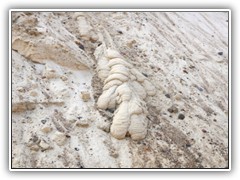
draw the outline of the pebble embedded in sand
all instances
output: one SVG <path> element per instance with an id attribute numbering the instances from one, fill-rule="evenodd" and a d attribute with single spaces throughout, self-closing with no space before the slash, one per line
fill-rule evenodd
<path id="1" fill-rule="evenodd" d="M 172 106 L 169 108 L 168 107 L 168 112 L 173 113 L 177 113 L 178 112 L 178 108 L 174 105 Z"/>
<path id="2" fill-rule="evenodd" d="M 185 115 L 181 114 L 179 114 L 178 117 L 178 119 L 183 120 L 185 117 Z"/>
<path id="3" fill-rule="evenodd" d="M 170 94 L 166 94 L 164 95 L 168 98 L 170 98 Z"/>
<path id="4" fill-rule="evenodd" d="M 30 97 L 31 96 L 35 97 L 39 94 L 35 91 L 31 91 L 30 93 Z"/>
<path id="5" fill-rule="evenodd" d="M 46 126 L 42 128 L 41 131 L 45 133 L 48 133 L 52 131 L 52 127 Z"/>
<path id="6" fill-rule="evenodd" d="M 56 143 L 57 145 L 62 146 L 66 143 L 67 139 L 65 134 L 57 131 L 54 135 L 53 138 L 53 139 Z"/>
<path id="7" fill-rule="evenodd" d="M 61 75 L 61 79 L 64 81 L 67 81 L 68 79 L 68 77 L 64 75 L 62 77 Z"/>
<path id="8" fill-rule="evenodd" d="M 81 97 L 84 102 L 85 102 L 89 101 L 91 97 L 90 98 L 90 93 L 86 91 L 82 91 L 81 93 Z"/>
<path id="9" fill-rule="evenodd" d="M 76 126 L 79 127 L 88 127 L 89 125 L 89 120 L 87 119 L 79 119 L 78 121 L 77 119 Z"/>
<path id="10" fill-rule="evenodd" d="M 40 147 L 44 150 L 46 150 L 50 148 L 50 145 L 43 140 L 41 140 L 39 144 Z"/>
<path id="11" fill-rule="evenodd" d="M 36 144 L 32 144 L 34 145 L 30 146 L 30 150 L 35 151 L 37 151 L 41 148 Z"/>

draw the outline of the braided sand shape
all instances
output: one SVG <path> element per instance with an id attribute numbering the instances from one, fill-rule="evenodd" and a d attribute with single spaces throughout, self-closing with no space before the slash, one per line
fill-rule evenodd
<path id="1" fill-rule="evenodd" d="M 147 95 L 153 96 L 156 93 L 155 88 L 147 79 L 144 75 L 143 75 L 137 70 L 129 63 L 124 60 L 118 52 L 114 50 L 108 49 L 105 56 L 99 60 L 97 69 L 99 78 L 104 82 L 103 93 L 99 98 L 97 104 L 99 109 L 115 109 L 113 120 L 110 131 L 113 137 L 120 139 L 124 138 L 128 131 L 133 140 L 137 140 L 144 139 L 147 133 L 147 122 L 146 115 L 147 113 L 145 99 Z"/>

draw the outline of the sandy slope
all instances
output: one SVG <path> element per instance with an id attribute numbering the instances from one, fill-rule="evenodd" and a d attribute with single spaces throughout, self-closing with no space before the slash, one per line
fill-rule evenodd
<path id="1" fill-rule="evenodd" d="M 98 12 L 76 13 L 72 12 L 24 13 L 19 12 L 12 14 L 12 107 L 12 167 L 31 168 L 154 168 L 224 168 L 228 166 L 228 14 L 223 12 Z M 102 92 L 103 85 L 96 73 L 97 63 L 96 50 L 103 45 L 116 50 L 154 85 L 157 91 L 156 95 L 147 97 L 145 101 L 147 106 L 148 134 L 144 140 L 133 141 L 129 136 L 122 140 L 118 140 L 111 136 L 109 132 L 114 112 L 101 110 L 95 105 Z"/>

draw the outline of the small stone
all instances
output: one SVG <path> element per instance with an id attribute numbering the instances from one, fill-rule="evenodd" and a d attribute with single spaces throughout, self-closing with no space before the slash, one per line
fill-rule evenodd
<path id="1" fill-rule="evenodd" d="M 170 113 L 174 113 L 173 112 L 172 108 L 168 108 L 168 110 Z"/>
<path id="2" fill-rule="evenodd" d="M 38 142 L 39 139 L 38 138 L 35 134 L 32 138 L 33 143 L 34 142 Z"/>
<path id="3" fill-rule="evenodd" d="M 28 121 L 26 119 L 22 119 L 21 122 L 22 123 L 26 123 Z"/>
<path id="4" fill-rule="evenodd" d="M 145 73 L 141 73 L 146 77 L 147 77 L 149 76 Z"/>
<path id="5" fill-rule="evenodd" d="M 70 135 L 66 135 L 67 138 L 71 138 L 71 136 Z"/>
<path id="6" fill-rule="evenodd" d="M 47 133 L 51 132 L 52 130 L 52 128 L 47 126 L 45 128 L 44 126 L 41 130 L 42 132 Z"/>
<path id="7" fill-rule="evenodd" d="M 17 87 L 17 91 L 21 92 L 25 92 L 26 91 L 24 87 L 20 86 L 21 87 Z"/>
<path id="8" fill-rule="evenodd" d="M 75 149 L 74 147 L 75 151 L 79 151 L 79 148 L 75 147 Z"/>
<path id="9" fill-rule="evenodd" d="M 88 120 L 84 119 L 80 119 L 82 120 L 78 120 L 76 124 L 77 127 L 88 127 L 89 125 L 89 124 Z"/>
<path id="10" fill-rule="evenodd" d="M 116 152 L 111 152 L 110 155 L 111 156 L 114 158 L 118 158 L 119 156 L 120 155 Z"/>
<path id="11" fill-rule="evenodd" d="M 164 95 L 168 98 L 170 98 L 170 94 L 166 94 Z"/>
<path id="12" fill-rule="evenodd" d="M 41 140 L 41 143 L 40 141 L 39 146 L 44 150 L 46 150 L 50 148 L 49 143 L 48 145 L 45 141 Z"/>
<path id="13" fill-rule="evenodd" d="M 48 67 L 48 65 L 46 65 L 46 68 L 43 75 L 48 79 L 53 79 L 58 77 L 58 75 L 55 69 L 52 69 L 52 67 Z"/>
<path id="14" fill-rule="evenodd" d="M 77 120 L 75 119 L 69 119 L 69 123 L 74 124 L 72 123 L 76 123 Z"/>
<path id="15" fill-rule="evenodd" d="M 218 52 L 218 55 L 223 55 L 223 52 Z"/>
<path id="16" fill-rule="evenodd" d="M 126 137 L 131 137 L 131 135 L 128 131 L 125 136 Z"/>
<path id="17" fill-rule="evenodd" d="M 40 121 L 43 123 L 41 124 L 45 124 L 46 122 L 46 120 L 44 119 Z"/>
<path id="18" fill-rule="evenodd" d="M 169 146 L 167 144 L 163 143 L 162 145 L 161 143 L 160 150 L 161 152 L 165 153 L 169 151 Z"/>
<path id="19" fill-rule="evenodd" d="M 30 93 L 30 97 L 31 96 L 35 97 L 39 94 L 35 91 L 31 91 Z"/>
<path id="20" fill-rule="evenodd" d="M 207 130 L 203 129 L 202 130 L 203 133 L 207 133 Z"/>
<path id="21" fill-rule="evenodd" d="M 67 139 L 65 134 L 57 131 L 54 135 L 53 141 L 54 140 L 55 141 L 57 145 L 61 146 L 65 144 Z"/>
<path id="22" fill-rule="evenodd" d="M 32 124 L 33 122 L 32 118 L 28 117 L 27 118 L 27 123 Z"/>
<path id="23" fill-rule="evenodd" d="M 176 96 L 175 94 L 175 98 L 177 101 L 181 100 L 181 97 L 178 93 Z"/>
<path id="24" fill-rule="evenodd" d="M 26 104 L 27 110 L 33 110 L 37 107 L 36 106 L 35 104 L 28 103 L 30 104 Z"/>
<path id="25" fill-rule="evenodd" d="M 199 87 L 197 87 L 198 90 L 202 92 L 203 90 L 203 88 Z"/>
<path id="26" fill-rule="evenodd" d="M 189 73 L 185 70 L 182 71 L 187 74 Z"/>
<path id="27" fill-rule="evenodd" d="M 79 48 L 83 50 L 85 49 L 83 45 L 79 43 Z"/>
<path id="28" fill-rule="evenodd" d="M 174 106 L 172 106 L 169 108 L 168 109 L 169 112 L 172 113 L 177 113 L 178 112 L 178 108 L 177 107 L 173 105 Z"/>
<path id="29" fill-rule="evenodd" d="M 188 143 L 186 145 L 187 148 L 191 147 L 191 145 L 192 144 Z"/>
<path id="30" fill-rule="evenodd" d="M 68 77 L 66 76 L 61 76 L 61 78 L 63 81 L 67 81 L 68 79 Z"/>
<path id="31" fill-rule="evenodd" d="M 89 101 L 90 97 L 90 93 L 86 91 L 82 91 L 81 93 L 81 97 L 84 102 L 85 102 Z"/>
<path id="32" fill-rule="evenodd" d="M 30 149 L 30 150 L 35 151 L 37 151 L 41 148 L 37 145 L 35 144 L 31 146 Z"/>
<path id="33" fill-rule="evenodd" d="M 185 115 L 181 114 L 179 114 L 178 116 L 178 120 L 179 119 L 183 120 L 185 117 Z"/>
<path id="34" fill-rule="evenodd" d="M 128 41 L 127 45 L 129 48 L 133 48 L 133 47 L 136 42 L 136 40 L 133 40 L 129 42 Z"/>
<path id="35" fill-rule="evenodd" d="M 123 34 L 123 32 L 119 30 L 117 31 L 119 34 Z"/>

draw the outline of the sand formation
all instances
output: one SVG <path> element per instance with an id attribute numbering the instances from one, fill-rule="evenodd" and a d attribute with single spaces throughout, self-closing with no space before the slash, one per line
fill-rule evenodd
<path id="1" fill-rule="evenodd" d="M 146 115 L 147 113 L 146 104 L 144 100 L 147 95 L 152 96 L 156 94 L 155 88 L 147 79 L 147 78 L 136 69 L 129 63 L 122 58 L 120 54 L 116 50 L 108 49 L 105 56 L 100 59 L 99 60 L 97 69 L 99 78 L 104 82 L 103 93 L 99 98 L 97 104 L 99 109 L 111 109 L 115 110 L 113 120 L 110 131 L 113 136 L 118 139 L 123 139 L 128 132 L 133 140 L 139 140 L 145 138 L 147 131 L 147 122 Z"/>

